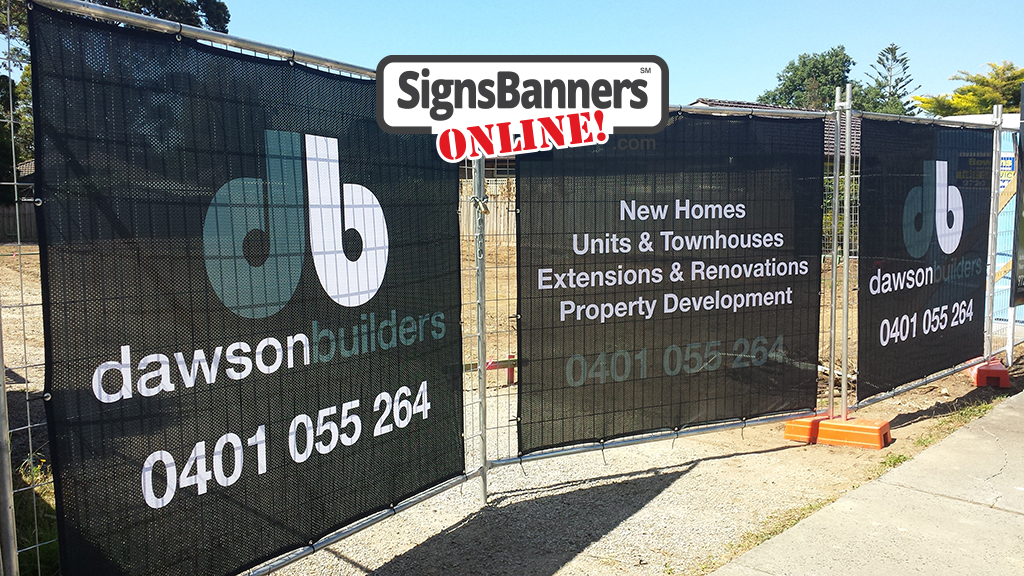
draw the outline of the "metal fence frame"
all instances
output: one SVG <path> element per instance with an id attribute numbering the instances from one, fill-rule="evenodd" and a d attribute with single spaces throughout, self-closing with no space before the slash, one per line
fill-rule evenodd
<path id="1" fill-rule="evenodd" d="M 859 156 L 851 151 L 852 119 L 856 117 L 906 122 L 988 127 L 992 124 L 875 114 L 853 111 L 848 86 L 845 100 L 837 87 L 835 112 L 772 109 L 722 108 L 700 106 L 672 108 L 686 113 L 718 115 L 817 118 L 833 123 L 835 138 L 831 172 L 825 171 L 824 212 L 830 226 L 823 235 L 823 262 L 830 265 L 829 275 L 823 275 L 821 293 L 831 296 L 822 306 L 821 343 L 828 337 L 827 353 L 819 352 L 819 371 L 829 373 L 829 400 L 825 409 L 722 422 L 540 452 L 519 458 L 515 453 L 516 288 L 516 206 L 514 180 L 508 180 L 511 159 L 477 160 L 467 172 L 459 205 L 463 285 L 474 285 L 473 299 L 463 300 L 465 446 L 468 466 L 464 474 L 245 573 L 253 576 L 268 574 L 464 482 L 480 478 L 481 504 L 487 503 L 487 470 L 510 464 L 781 421 L 812 414 L 833 413 L 836 378 L 842 378 L 842 415 L 941 378 L 983 360 L 974 360 L 848 407 L 848 384 L 856 370 L 855 355 L 847 347 L 851 301 L 856 306 L 856 275 L 851 279 L 849 267 L 858 255 L 859 185 Z M 20 295 L 16 301 L 0 300 L 0 327 L 20 321 L 22 360 L 8 364 L 13 347 L 0 336 L 0 356 L 5 360 L 4 394 L 0 394 L 0 553 L 4 575 L 19 575 L 18 554 L 35 555 L 35 574 L 41 573 L 40 549 L 58 544 L 54 539 L 40 541 L 35 492 L 53 483 L 37 478 L 33 433 L 43 430 L 46 422 L 32 422 L 31 402 L 38 402 L 42 366 L 28 355 L 26 310 L 42 307 L 42 302 L 26 301 L 24 257 L 39 255 L 21 238 L 20 212 L 15 210 L 17 237 L 10 254 L 1 254 L 18 260 Z M 87 16 L 196 39 L 233 50 L 303 63 L 341 74 L 375 78 L 374 70 L 188 26 L 74 0 L 35 0 L 40 4 Z M 994 244 L 997 232 L 999 135 L 1016 129 L 996 129 L 994 140 L 993 198 L 986 308 L 985 357 L 993 355 L 992 307 L 995 285 Z M 14 434 L 27 435 L 29 479 L 23 488 L 14 489 L 12 481 L 11 439 Z M 34 540 L 19 549 L 13 505 L 18 494 L 32 498 Z M 18 406 L 8 406 L 8 394 L 22 394 L 27 424 L 8 430 L 8 414 Z M 25 63 L 13 60 L 8 38 L 6 65 L 9 92 L 8 111 L 13 109 L 14 70 Z M 11 138 L 10 157 L 17 161 L 14 140 L 16 123 L 12 113 L 2 119 Z M 19 182 L 17 169 L 12 182 L 0 182 L 15 189 L 16 203 L 32 184 Z M 843 330 L 837 330 L 838 301 L 843 303 Z M 7 379 L 7 371 L 25 375 L 18 383 Z M 842 338 L 843 353 L 837 358 L 837 338 Z M 1009 343 L 1015 342 L 1011 315 Z M 4 2 L 9 20 L 11 0 Z M 486 178 L 489 169 L 497 178 Z"/>

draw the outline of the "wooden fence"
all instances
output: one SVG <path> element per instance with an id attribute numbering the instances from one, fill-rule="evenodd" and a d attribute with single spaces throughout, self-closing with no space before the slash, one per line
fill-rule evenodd
<path id="1" fill-rule="evenodd" d="M 14 242 L 18 240 L 19 225 L 20 223 L 20 241 L 25 242 L 38 242 L 38 236 L 35 211 L 35 204 L 28 202 L 19 202 L 14 205 L 0 205 L 0 241 L 7 242 Z"/>

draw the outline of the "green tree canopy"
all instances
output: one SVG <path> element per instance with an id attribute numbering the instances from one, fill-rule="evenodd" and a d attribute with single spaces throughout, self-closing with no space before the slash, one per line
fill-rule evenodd
<path id="1" fill-rule="evenodd" d="M 909 72 L 909 59 L 894 43 L 880 52 L 876 64 L 871 65 L 875 75 L 867 74 L 874 81 L 869 84 L 850 79 L 850 71 L 856 63 L 847 53 L 843 45 L 836 46 L 823 53 L 802 54 L 795 60 L 790 62 L 777 76 L 778 86 L 761 94 L 756 101 L 767 104 L 821 110 L 833 109 L 836 86 L 844 88 L 847 83 L 851 84 L 853 107 L 858 110 L 899 114 L 913 114 L 913 104 L 909 95 L 920 87 L 909 88 L 913 81 Z"/>
<path id="2" fill-rule="evenodd" d="M 227 33 L 230 17 L 228 9 L 225 3 L 217 0 L 92 0 L 96 3 L 118 8 L 180 23 Z"/>
<path id="3" fill-rule="evenodd" d="M 1000 64 L 988 63 L 989 71 L 985 74 L 973 74 L 962 70 L 950 78 L 968 83 L 955 89 L 952 94 L 928 95 L 913 98 L 921 109 L 934 116 L 943 116 L 990 113 L 995 104 L 1003 104 L 1005 112 L 1018 112 L 1021 108 L 1021 85 L 1024 81 L 1024 68 L 1019 68 L 1009 61 L 1004 61 Z"/>
<path id="4" fill-rule="evenodd" d="M 915 106 L 914 101 L 910 95 L 921 87 L 909 88 L 914 83 L 909 70 L 909 59 L 905 52 L 901 52 L 898 45 L 892 42 L 889 46 L 880 51 L 875 64 L 870 65 L 873 73 L 865 73 L 873 81 L 871 87 L 876 93 L 876 100 L 870 111 L 874 111 L 892 114 L 913 115 Z"/>
<path id="5" fill-rule="evenodd" d="M 819 110 L 829 110 L 833 108 L 835 86 L 844 86 L 849 80 L 849 72 L 855 64 L 854 60 L 847 54 L 842 44 L 822 53 L 800 54 L 796 60 L 792 61 L 777 75 L 778 86 L 761 94 L 756 100 L 761 103 Z M 854 88 L 863 93 L 863 88 L 858 85 Z"/>
<path id="6" fill-rule="evenodd" d="M 0 181 L 10 181 L 14 168 L 12 161 L 9 123 L 13 121 L 14 145 L 14 161 L 19 162 L 34 157 L 34 134 L 31 87 L 31 70 L 29 64 L 27 15 L 25 2 L 10 0 L 9 17 L 6 11 L 0 13 L 0 33 L 11 41 L 4 55 L 13 66 L 21 70 L 20 77 L 11 90 L 12 78 L 6 75 L 0 75 L 0 113 L 3 124 L 0 133 Z M 89 0 L 94 3 L 227 33 L 230 16 L 226 3 L 219 0 Z M 0 202 L 13 200 L 13 192 L 5 190 L 0 193 Z M 13 99 L 13 111 L 10 104 Z"/>
<path id="7" fill-rule="evenodd" d="M 93 3 L 204 28 L 227 33 L 230 14 L 226 4 L 219 0 L 88 0 Z M 26 6 L 24 2 L 10 1 L 10 21 L 5 13 L 0 13 L 0 23 L 4 36 L 19 44 L 12 55 L 20 56 L 19 61 L 27 61 L 27 54 L 24 50 L 28 43 Z"/>

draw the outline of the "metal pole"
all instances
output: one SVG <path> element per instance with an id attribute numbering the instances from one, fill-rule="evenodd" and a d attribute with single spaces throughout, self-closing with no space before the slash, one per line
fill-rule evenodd
<path id="1" fill-rule="evenodd" d="M 1011 282 L 1008 300 L 1008 325 L 1007 330 L 1006 363 L 1009 368 L 1013 363 L 1013 352 L 1015 344 L 1015 302 L 1016 282 L 1017 273 L 1010 274 Z M 1020 159 L 1018 153 L 1019 134 L 1011 134 L 1014 153 L 1017 158 L 1015 165 L 1017 187 L 1021 186 L 1021 170 L 1019 165 Z M 1015 203 L 1015 210 L 1012 216 L 1011 227 L 1016 231 L 1022 207 L 1019 203 Z M 1015 245 L 1011 251 L 1011 257 L 1015 259 L 1010 265 L 1016 267 L 1017 250 Z M 1024 232 L 1019 229 L 1012 240 L 1016 243 L 1017 239 L 1016 235 Z M 1021 198 L 1021 194 L 1016 194 L 1017 199 Z"/>
<path id="2" fill-rule="evenodd" d="M 18 548 L 14 504 L 12 459 L 9 427 L 6 379 L 3 346 L 2 330 L 0 330 L 0 371 L 4 372 L 0 377 L 0 444 L 0 565 L 5 576 L 19 576 Z M 11 142 L 9 153 L 11 154 L 14 186 L 15 213 L 19 248 L 20 246 L 20 222 L 17 218 L 18 214 L 19 191 L 17 183 L 17 157 L 14 136 L 13 75 L 11 58 L 11 40 L 8 35 L 7 44 L 8 103 L 10 112 L 8 129 Z M 5 6 L 7 22 L 10 22 L 10 0 Z M 2 328 L 2 318 L 0 318 L 0 328 Z"/>
<path id="3" fill-rule="evenodd" d="M 635 437 L 560 448 L 545 452 L 532 453 L 528 455 L 491 461 L 489 467 L 494 468 L 557 457 L 630 446 L 672 439 L 676 439 L 758 425 L 772 424 L 790 421 L 794 419 L 819 416 L 825 411 L 801 411 L 791 413 L 771 415 L 747 420 L 737 420 L 682 429 L 675 431 L 659 432 Z"/>
<path id="4" fill-rule="evenodd" d="M 210 42 L 303 63 L 375 79 L 375 70 L 312 55 L 200 28 L 109 7 L 76 0 L 33 0 L 36 4 L 94 18 L 123 23 L 149 30 L 167 33 Z"/>
<path id="5" fill-rule="evenodd" d="M 987 128 L 991 127 L 991 122 L 974 120 L 962 120 L 950 117 L 940 118 L 932 118 L 917 116 L 906 116 L 860 111 L 854 111 L 854 116 L 869 119 L 905 123 L 957 127 L 966 127 Z"/>
<path id="6" fill-rule="evenodd" d="M 1005 347 L 1006 363 L 1007 367 L 1013 365 L 1013 351 L 1015 335 L 1015 307 L 1013 304 L 1013 286 L 1011 285 L 1009 297 L 1010 300 L 1008 310 L 1007 338 Z"/>
<path id="7" fill-rule="evenodd" d="M 1002 122 L 1002 105 L 993 105 L 993 121 L 995 126 L 993 132 L 992 174 L 988 247 L 988 258 L 986 292 L 984 357 L 988 359 L 992 356 L 993 344 L 993 328 L 996 261 L 999 200 L 999 168 L 1001 153 L 1000 129 Z"/>
<path id="8" fill-rule="evenodd" d="M 829 386 L 828 393 L 828 408 L 827 415 L 829 419 L 834 418 L 834 391 L 836 367 L 836 350 L 837 290 L 838 260 L 838 226 L 837 203 L 840 171 L 839 162 L 840 147 L 841 89 L 838 85 L 835 89 L 835 99 L 833 171 L 831 207 L 831 264 L 830 340 Z"/>
<path id="9" fill-rule="evenodd" d="M 390 508 L 380 511 L 330 534 L 311 544 L 284 554 L 241 574 L 245 576 L 267 576 L 297 561 L 353 535 L 401 512 L 465 482 L 472 479 L 479 474 L 480 469 L 471 473 L 453 478 L 434 487 L 411 497 Z"/>
<path id="10" fill-rule="evenodd" d="M 476 297 L 477 335 L 478 410 L 479 444 L 481 463 L 480 483 L 482 504 L 486 506 L 488 490 L 487 486 L 486 413 L 486 365 L 487 361 L 486 340 L 486 305 L 485 216 L 489 210 L 486 204 L 485 162 L 483 157 L 473 161 L 473 188 L 475 211 Z"/>
<path id="11" fill-rule="evenodd" d="M 0 386 L 0 509 L 0 553 L 2 557 L 3 574 L 10 576 L 19 576 L 17 540 L 14 505 L 10 435 L 9 431 L 6 380 L 5 374 L 3 380 L 4 384 Z M 0 331 L 0 359 L 3 359 L 3 346 L 2 331 Z"/>
<path id="12" fill-rule="evenodd" d="M 846 112 L 845 116 L 844 153 L 844 168 L 843 187 L 844 191 L 843 214 L 844 223 L 843 228 L 843 332 L 842 359 L 842 381 L 841 394 L 842 418 L 845 422 L 848 418 L 848 391 L 849 353 L 848 349 L 849 337 L 849 302 L 850 298 L 849 277 L 849 268 L 850 252 L 849 248 L 851 169 L 852 94 L 852 85 L 848 83 L 846 87 L 846 100 L 843 106 Z"/>
<path id="13" fill-rule="evenodd" d="M 856 404 L 849 409 L 853 410 L 858 410 L 917 388 L 924 385 L 940 380 L 948 376 L 961 372 L 970 367 L 985 363 L 985 358 L 977 358 L 972 360 L 958 365 L 931 375 L 927 377 L 898 387 L 887 392 L 873 396 Z"/>

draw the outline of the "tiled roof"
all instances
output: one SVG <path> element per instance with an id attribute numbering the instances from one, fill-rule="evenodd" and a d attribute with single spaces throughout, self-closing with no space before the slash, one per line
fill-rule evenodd
<path id="1" fill-rule="evenodd" d="M 16 168 L 19 178 L 22 178 L 30 176 L 34 174 L 34 159 L 30 159 L 17 164 Z"/>
<path id="2" fill-rule="evenodd" d="M 802 110 L 807 111 L 811 109 L 787 107 L 753 102 L 700 98 L 691 104 L 691 106 L 701 106 L 735 108 L 744 108 L 770 110 Z M 851 124 L 851 149 L 854 156 L 860 156 L 861 117 L 853 117 Z M 833 156 L 835 145 L 835 122 L 825 121 L 824 152 L 827 156 Z M 840 135 L 840 154 L 843 153 L 845 142 L 841 128 Z"/>
<path id="3" fill-rule="evenodd" d="M 805 109 L 752 102 L 701 98 L 691 104 L 691 106 L 705 106 L 714 107 L 737 108 L 764 109 L 769 110 L 809 110 Z"/>

